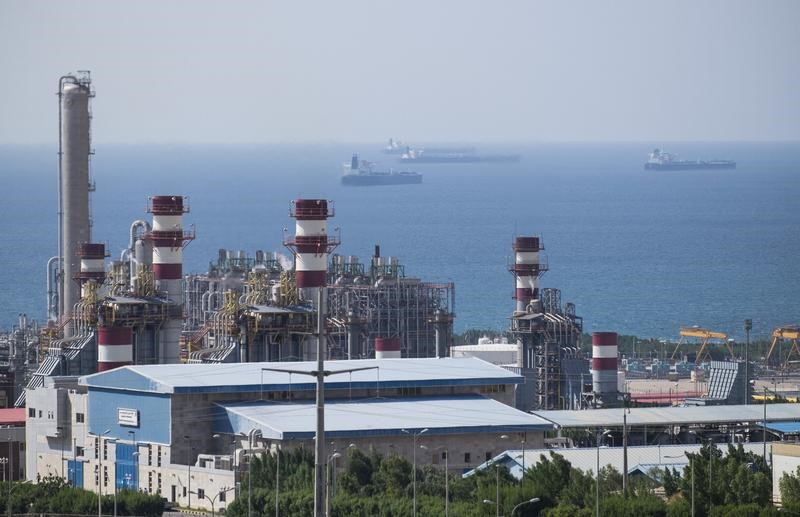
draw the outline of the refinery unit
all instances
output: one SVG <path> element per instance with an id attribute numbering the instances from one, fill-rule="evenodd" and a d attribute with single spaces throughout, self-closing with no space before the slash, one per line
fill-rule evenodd
<path id="1" fill-rule="evenodd" d="M 184 230 L 183 219 L 190 209 L 188 198 L 180 195 L 153 195 L 146 204 L 151 220 L 137 219 L 130 224 L 128 244 L 115 259 L 93 234 L 89 197 L 95 189 L 91 174 L 91 103 L 94 93 L 88 71 L 59 78 L 59 153 L 58 254 L 47 262 L 47 324 L 40 324 L 22 313 L 12 331 L 0 334 L 0 352 L 8 358 L 1 374 L 7 379 L 0 403 L 21 406 L 25 403 L 24 387 L 42 387 L 45 377 L 88 374 L 130 364 L 213 363 L 314 360 L 317 354 L 317 289 L 324 286 L 325 359 L 361 359 L 379 357 L 430 358 L 450 356 L 455 312 L 455 284 L 430 282 L 406 275 L 406 268 L 396 256 L 383 256 L 379 245 L 368 259 L 332 253 L 341 244 L 339 235 L 328 235 L 327 221 L 336 214 L 332 200 L 299 199 L 292 202 L 288 213 L 295 221 L 295 235 L 284 234 L 283 243 L 290 253 L 257 250 L 253 257 L 242 251 L 222 250 L 205 273 L 183 274 L 183 248 L 195 238 L 194 230 Z M 708 373 L 687 360 L 667 362 L 652 361 L 645 373 L 643 362 L 626 358 L 619 362 L 616 333 L 594 332 L 590 359 L 579 348 L 584 324 L 573 303 L 562 303 L 560 289 L 540 287 L 540 279 L 548 269 L 539 235 L 517 236 L 512 244 L 515 306 L 511 314 L 509 336 L 519 351 L 514 362 L 503 365 L 527 379 L 517 390 L 515 405 L 524 410 L 582 409 L 614 406 L 621 403 L 620 375 L 681 378 Z M 776 328 L 766 361 L 786 370 L 795 365 L 800 354 L 797 326 Z M 726 334 L 696 327 L 682 327 L 681 336 L 703 340 L 695 359 L 699 364 L 711 339 L 729 346 Z"/>

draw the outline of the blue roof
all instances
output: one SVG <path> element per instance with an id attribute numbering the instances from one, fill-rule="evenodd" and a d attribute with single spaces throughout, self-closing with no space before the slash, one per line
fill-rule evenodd
<path id="1" fill-rule="evenodd" d="M 553 430 L 553 425 L 543 419 L 518 410 L 495 400 L 477 395 L 462 396 L 402 398 L 377 398 L 353 400 L 334 400 L 325 402 L 325 437 L 399 436 L 404 434 L 402 429 L 419 431 L 426 428 L 429 435 L 455 434 L 489 432 L 493 433 Z M 253 429 L 260 429 L 264 438 L 276 440 L 299 439 L 310 439 L 314 437 L 316 426 L 316 405 L 314 401 L 303 403 L 287 403 L 260 401 L 216 404 L 226 412 L 226 417 L 218 421 L 216 432 L 246 433 Z"/>
<path id="2" fill-rule="evenodd" d="M 127 366 L 81 377 L 79 383 L 91 388 L 162 393 L 226 393 L 315 390 L 315 378 L 299 372 L 309 373 L 316 370 L 316 361 L 215 364 L 179 364 Z M 325 383 L 326 389 L 393 388 L 408 388 L 442 386 L 475 386 L 499 384 L 521 384 L 524 377 L 477 358 L 380 359 L 327 361 L 323 364 L 327 371 L 335 372 L 355 368 L 375 368 L 349 373 L 326 376 Z M 296 373 L 268 371 L 263 368 L 292 370 Z"/>
<path id="3" fill-rule="evenodd" d="M 767 422 L 767 428 L 773 431 L 776 431 L 782 433 L 800 433 L 800 421 L 794 421 L 790 422 Z"/>

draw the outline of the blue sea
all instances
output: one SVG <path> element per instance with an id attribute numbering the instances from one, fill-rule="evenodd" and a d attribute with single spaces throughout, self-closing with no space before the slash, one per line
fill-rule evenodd
<path id="1" fill-rule="evenodd" d="M 680 325 L 699 325 L 743 337 L 742 320 L 752 318 L 754 337 L 767 337 L 774 326 L 800 323 L 800 143 L 673 143 L 666 149 L 686 159 L 720 158 L 737 160 L 737 170 L 656 172 L 643 170 L 643 162 L 656 143 L 480 145 L 481 152 L 515 152 L 524 155 L 520 163 L 417 165 L 424 178 L 422 185 L 382 187 L 342 187 L 339 182 L 340 166 L 353 153 L 397 167 L 378 142 L 362 144 L 226 146 L 97 146 L 91 168 L 97 191 L 92 196 L 93 240 L 106 243 L 115 258 L 126 244 L 131 221 L 151 216 L 144 212 L 148 195 L 179 194 L 189 196 L 191 210 L 184 222 L 195 226 L 197 238 L 186 248 L 184 271 L 205 271 L 219 248 L 282 251 L 283 228 L 294 230 L 288 211 L 292 199 L 303 197 L 334 199 L 336 213 L 330 227 L 340 227 L 342 242 L 338 252 L 368 259 L 377 243 L 385 256 L 398 256 L 408 275 L 431 281 L 456 282 L 456 331 L 472 328 L 506 329 L 513 306 L 514 279 L 506 268 L 513 259 L 511 245 L 514 235 L 541 234 L 550 271 L 542 277 L 542 286 L 561 288 L 563 302 L 574 302 L 587 331 L 608 330 L 645 337 L 676 338 Z M 57 158 L 55 146 L 0 146 L 0 171 L 4 194 L 0 211 L 0 328 L 10 328 L 20 312 L 41 319 L 45 311 L 45 264 L 57 252 Z"/>

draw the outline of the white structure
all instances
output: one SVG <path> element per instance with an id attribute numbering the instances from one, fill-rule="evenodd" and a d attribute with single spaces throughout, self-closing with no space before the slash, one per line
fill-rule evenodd
<path id="1" fill-rule="evenodd" d="M 772 482 L 773 490 L 773 502 L 777 503 L 781 503 L 781 497 L 779 483 L 784 474 L 788 474 L 798 476 L 798 468 L 800 468 L 800 444 L 796 443 L 773 443 L 772 446 L 772 466 L 773 478 Z"/>

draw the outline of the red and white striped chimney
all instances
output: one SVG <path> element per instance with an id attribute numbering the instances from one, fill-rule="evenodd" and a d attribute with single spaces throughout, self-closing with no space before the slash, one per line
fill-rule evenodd
<path id="1" fill-rule="evenodd" d="M 183 214 L 189 211 L 182 196 L 161 195 L 151 197 L 148 210 L 153 216 L 152 230 L 149 235 L 153 245 L 152 265 L 155 288 L 164 294 L 172 306 L 169 312 L 170 316 L 161 328 L 161 350 L 160 363 L 176 363 L 180 361 L 180 346 L 179 342 L 182 328 L 183 285 L 182 280 L 182 253 L 185 242 L 192 239 L 192 235 L 184 233 L 182 225 Z"/>
<path id="2" fill-rule="evenodd" d="M 98 285 L 102 284 L 105 279 L 105 264 L 104 260 L 106 256 L 105 245 L 96 243 L 84 243 L 79 246 L 78 257 L 80 261 L 80 270 L 74 278 L 80 282 L 81 288 L 81 297 L 85 297 L 84 286 L 88 281 L 93 280 Z"/>
<path id="3" fill-rule="evenodd" d="M 616 394 L 618 389 L 617 384 L 618 336 L 616 332 L 593 332 L 592 337 L 592 360 L 591 367 L 593 383 L 593 391 L 600 395 Z"/>
<path id="4" fill-rule="evenodd" d="M 515 295 L 517 312 L 525 312 L 531 301 L 539 299 L 539 277 L 547 269 L 540 264 L 539 251 L 544 249 L 540 244 L 539 236 L 517 236 L 513 245 L 515 253 L 515 263 L 510 269 L 515 276 Z"/>
<path id="5" fill-rule="evenodd" d="M 293 202 L 290 212 L 290 216 L 296 219 L 296 229 L 294 239 L 286 243 L 293 251 L 296 258 L 296 281 L 298 289 L 325 287 L 327 278 L 327 260 L 328 254 L 338 243 L 327 235 L 327 219 L 334 215 L 333 208 L 326 199 L 298 199 Z"/>
<path id="6" fill-rule="evenodd" d="M 133 346 L 132 331 L 130 327 L 113 326 L 115 327 L 98 327 L 98 363 L 97 368 L 98 372 L 110 370 L 122 366 L 133 364 Z"/>
<path id="7" fill-rule="evenodd" d="M 401 358 L 401 342 L 400 338 L 385 338 L 375 337 L 375 358 L 380 359 Z"/>

